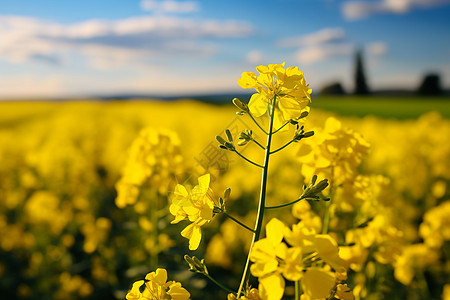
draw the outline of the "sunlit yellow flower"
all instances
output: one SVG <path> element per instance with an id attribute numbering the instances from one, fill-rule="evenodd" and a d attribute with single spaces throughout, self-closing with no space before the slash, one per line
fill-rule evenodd
<path id="1" fill-rule="evenodd" d="M 294 225 L 292 231 L 287 228 L 282 222 L 275 218 L 266 223 L 266 238 L 260 240 L 255 243 L 250 256 L 251 261 L 255 263 L 250 268 L 252 274 L 259 278 L 259 289 L 262 299 L 279 299 L 283 296 L 285 283 L 284 279 L 292 281 L 301 281 L 302 287 L 306 297 L 313 299 L 327 297 L 337 281 L 345 278 L 346 264 L 339 256 L 339 250 L 337 244 L 329 235 L 317 234 L 304 226 Z M 289 247 L 281 241 L 285 238 L 293 247 Z M 339 273 L 332 272 L 329 266 L 330 266 Z M 327 263 L 328 265 L 323 266 L 323 262 Z"/>
<path id="2" fill-rule="evenodd" d="M 254 88 L 258 92 L 251 96 L 248 106 L 252 114 L 258 117 L 264 115 L 268 110 L 270 113 L 270 108 L 272 104 L 272 100 L 276 97 L 276 108 L 274 118 L 274 127 L 279 129 L 287 120 L 299 118 L 302 112 L 310 102 L 311 98 L 310 95 L 312 91 L 306 83 L 303 72 L 296 67 L 289 67 L 284 69 L 284 63 L 280 64 L 270 64 L 267 66 L 261 65 L 256 68 L 260 75 L 258 76 L 252 72 L 243 72 L 240 79 L 238 79 L 238 84 L 243 88 L 247 89 Z"/>
<path id="3" fill-rule="evenodd" d="M 301 146 L 297 154 L 300 158 L 302 162 L 302 172 L 305 178 L 310 178 L 315 174 L 323 174 L 324 177 L 329 179 L 334 184 L 338 184 L 353 179 L 357 174 L 356 170 L 360 163 L 363 156 L 367 153 L 369 146 L 367 142 L 357 133 L 347 128 L 343 128 L 341 122 L 335 118 L 330 117 L 326 120 L 324 129 L 317 134 L 316 138 L 306 140 Z"/>
<path id="4" fill-rule="evenodd" d="M 168 299 L 177 300 L 185 300 L 190 298 L 190 294 L 187 290 L 183 288 L 179 282 L 169 281 L 167 283 L 167 270 L 159 268 L 155 271 L 157 272 L 152 272 L 146 275 L 145 280 L 141 280 L 134 283 L 131 289 L 126 296 L 126 300 L 164 300 Z"/>
<path id="5" fill-rule="evenodd" d="M 174 195 L 169 209 L 171 213 L 176 218 L 170 223 L 174 224 L 186 219 L 189 219 L 192 223 L 185 228 L 181 233 L 181 235 L 189 240 L 189 249 L 193 251 L 197 249 L 201 240 L 201 227 L 212 220 L 213 215 L 214 203 L 212 199 L 212 191 L 209 186 L 210 182 L 210 175 L 206 174 L 198 178 L 199 185 L 195 186 L 190 192 L 183 186 L 179 184 L 175 187 Z"/>

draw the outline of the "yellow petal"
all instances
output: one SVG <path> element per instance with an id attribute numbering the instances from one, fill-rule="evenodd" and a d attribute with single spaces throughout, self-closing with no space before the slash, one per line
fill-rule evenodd
<path id="1" fill-rule="evenodd" d="M 162 286 L 163 285 L 166 283 L 167 279 L 167 271 L 165 269 L 159 268 L 158 268 L 154 277 L 153 281 Z"/>
<path id="2" fill-rule="evenodd" d="M 342 267 L 346 267 L 346 263 L 339 256 L 339 249 L 337 244 L 335 240 L 331 236 L 323 234 L 319 234 L 321 235 L 316 235 L 314 241 L 314 245 L 317 251 L 319 256 L 327 263 L 332 266 L 335 270 Z"/>
<path id="3" fill-rule="evenodd" d="M 207 191 L 208 191 L 210 182 L 210 174 L 206 174 L 201 176 L 198 178 L 199 185 L 204 195 Z"/>
<path id="4" fill-rule="evenodd" d="M 252 115 L 259 117 L 265 114 L 267 110 L 268 104 L 267 99 L 265 96 L 258 93 L 256 93 L 251 96 L 248 106 Z"/>
<path id="5" fill-rule="evenodd" d="M 258 290 L 260 291 L 260 295 L 262 299 L 273 300 L 277 300 L 282 299 L 284 292 L 285 282 L 282 276 L 278 273 L 273 273 L 270 275 L 266 276 L 259 279 L 259 285 Z"/>
<path id="6" fill-rule="evenodd" d="M 172 300 L 184 300 L 189 299 L 190 295 L 190 294 L 187 290 L 182 287 L 180 283 L 176 282 L 169 286 L 169 290 L 168 290 L 167 294 L 170 295 Z"/>
<path id="7" fill-rule="evenodd" d="M 282 222 L 276 218 L 273 218 L 267 223 L 266 228 L 266 235 L 268 240 L 275 246 L 281 243 L 281 242 L 283 238 L 283 232 L 285 231 L 286 225 Z"/>
<path id="8" fill-rule="evenodd" d="M 189 239 L 189 249 L 192 250 L 196 250 L 198 247 L 201 240 L 201 227 L 193 223 L 193 224 L 188 225 L 181 233 L 182 236 L 188 239 Z"/>
<path id="9" fill-rule="evenodd" d="M 243 72 L 241 76 L 241 78 L 239 78 L 237 82 L 238 82 L 239 86 L 246 89 L 253 88 L 257 85 L 257 75 L 252 72 Z"/>
<path id="10" fill-rule="evenodd" d="M 139 280 L 133 284 L 132 289 L 127 293 L 126 298 L 128 300 L 136 300 L 140 299 L 141 293 L 139 289 L 144 284 L 144 280 Z"/>
<path id="11" fill-rule="evenodd" d="M 334 274 L 328 271 L 322 269 L 316 268 L 309 268 L 304 274 L 301 283 L 304 293 L 308 296 L 313 299 L 320 298 L 325 298 L 329 295 L 331 290 L 334 286 L 336 281 Z"/>

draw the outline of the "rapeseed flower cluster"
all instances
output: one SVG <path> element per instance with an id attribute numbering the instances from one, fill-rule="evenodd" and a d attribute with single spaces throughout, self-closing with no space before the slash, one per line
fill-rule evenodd
<path id="1" fill-rule="evenodd" d="M 255 263 L 251 266 L 251 273 L 259 279 L 259 290 L 263 299 L 282 299 L 285 286 L 285 279 L 292 281 L 300 281 L 303 293 L 307 299 L 313 299 L 326 298 L 341 280 L 346 280 L 346 262 L 339 257 L 339 249 L 335 240 L 327 234 L 317 234 L 314 229 L 301 222 L 293 225 L 291 230 L 278 219 L 274 218 L 266 224 L 266 238 L 257 241 L 251 253 L 250 259 Z"/>
<path id="2" fill-rule="evenodd" d="M 189 299 L 190 293 L 185 289 L 181 285 L 181 283 L 173 281 L 167 281 L 167 271 L 164 269 L 158 268 L 155 272 L 151 272 L 146 275 L 144 280 L 140 280 L 134 283 L 132 289 L 127 293 L 126 298 L 128 300 L 184 300 Z"/>
<path id="3" fill-rule="evenodd" d="M 184 186 L 179 184 L 175 187 L 174 195 L 169 209 L 171 214 L 175 216 L 175 219 L 170 223 L 175 224 L 186 219 L 192 222 L 181 233 L 181 235 L 189 240 L 189 250 L 196 250 L 200 243 L 202 234 L 201 233 L 201 227 L 211 221 L 213 217 L 214 202 L 212 196 L 212 190 L 209 186 L 210 182 L 210 175 L 206 174 L 198 178 L 198 185 L 188 192 Z"/>
<path id="4" fill-rule="evenodd" d="M 241 87 L 246 89 L 250 89 L 254 88 L 257 92 L 251 96 L 248 106 L 250 113 L 257 117 L 259 117 L 271 111 L 272 100 L 276 97 L 276 108 L 274 116 L 274 129 L 282 127 L 288 120 L 295 120 L 299 118 L 304 110 L 307 110 L 307 106 L 311 100 L 311 90 L 305 80 L 303 72 L 300 71 L 298 67 L 289 67 L 284 70 L 284 63 L 281 64 L 270 64 L 267 66 L 261 65 L 256 68 L 259 73 L 259 76 L 252 72 L 243 72 L 238 82 Z"/>
<path id="5" fill-rule="evenodd" d="M 181 168 L 182 158 L 180 151 L 180 144 L 177 134 L 167 130 L 159 131 L 152 128 L 145 128 L 139 133 L 139 137 L 135 139 L 129 150 L 129 155 L 121 179 L 117 182 L 116 187 L 118 195 L 116 199 L 116 205 L 121 208 L 136 203 L 140 191 L 140 187 L 145 184 L 156 187 L 162 195 L 167 192 L 167 183 L 171 177 L 179 173 Z"/>

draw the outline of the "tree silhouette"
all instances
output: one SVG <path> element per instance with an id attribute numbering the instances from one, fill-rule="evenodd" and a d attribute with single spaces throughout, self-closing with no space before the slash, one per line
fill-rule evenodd
<path id="1" fill-rule="evenodd" d="M 344 95 L 346 94 L 345 91 L 342 86 L 341 83 L 337 82 L 333 82 L 333 83 L 327 85 L 322 88 L 320 92 L 321 95 Z"/>
<path id="2" fill-rule="evenodd" d="M 365 95 L 369 94 L 369 90 L 366 82 L 366 78 L 363 63 L 362 56 L 362 52 L 363 51 L 359 50 L 356 52 L 355 59 L 356 63 L 355 74 L 355 89 L 354 93 L 358 95 Z"/>
<path id="3" fill-rule="evenodd" d="M 422 95 L 439 95 L 443 93 L 443 91 L 440 85 L 440 76 L 437 74 L 426 74 L 417 92 Z"/>

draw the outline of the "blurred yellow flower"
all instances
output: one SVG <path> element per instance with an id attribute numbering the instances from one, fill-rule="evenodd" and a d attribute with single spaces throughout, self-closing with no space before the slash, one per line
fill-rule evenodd
<path id="1" fill-rule="evenodd" d="M 336 293 L 335 296 L 337 299 L 346 300 L 352 300 L 354 299 L 353 294 L 349 287 L 348 288 L 347 284 L 338 284 L 336 289 Z"/>
<path id="2" fill-rule="evenodd" d="M 116 204 L 119 208 L 123 208 L 128 205 L 136 203 L 139 192 L 139 187 L 145 184 L 152 186 L 162 194 L 166 194 L 167 183 L 171 176 L 178 173 L 181 167 L 182 158 L 181 153 L 180 142 L 176 133 L 168 130 L 158 130 L 148 127 L 142 130 L 132 144 L 129 150 L 128 158 L 120 179 L 116 184 L 117 195 Z"/>
<path id="3" fill-rule="evenodd" d="M 420 225 L 419 230 L 420 235 L 428 246 L 437 249 L 441 247 L 445 241 L 450 241 L 450 200 L 448 200 L 435 207 L 432 208 L 425 213 L 422 224 Z"/>
<path id="4" fill-rule="evenodd" d="M 426 267 L 435 263 L 438 261 L 439 257 L 438 253 L 424 244 L 414 244 L 405 246 L 401 254 L 397 259 L 394 265 L 394 275 L 397 280 L 405 285 L 409 285 L 412 281 L 415 275 L 415 271 L 423 272 Z"/>
<path id="5" fill-rule="evenodd" d="M 320 174 L 327 178 L 335 185 L 351 180 L 357 175 L 357 168 L 361 162 L 362 157 L 368 152 L 369 144 L 357 133 L 352 130 L 343 127 L 340 121 L 330 116 L 326 121 L 323 130 L 319 130 L 319 134 L 313 139 L 308 139 L 302 144 L 297 154 L 302 162 L 302 172 L 305 178 L 310 178 L 315 174 Z"/>

